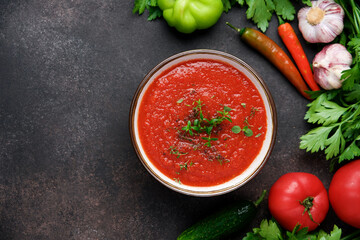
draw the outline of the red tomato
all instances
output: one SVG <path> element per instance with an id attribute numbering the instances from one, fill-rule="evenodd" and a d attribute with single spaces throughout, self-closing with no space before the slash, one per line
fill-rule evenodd
<path id="1" fill-rule="evenodd" d="M 360 228 L 360 160 L 357 160 L 347 164 L 339 169 L 334 175 L 332 180 L 330 184 L 329 193 L 329 197 L 331 205 L 335 212 L 338 217 L 344 222 L 356 228 Z"/>
<path id="2" fill-rule="evenodd" d="M 315 230 L 324 219 L 329 209 L 329 202 L 327 192 L 321 181 L 315 176 L 309 173 L 296 172 L 292 173 L 288 173 L 279 178 L 273 185 L 270 190 L 269 197 L 269 208 L 272 215 L 279 223 L 283 227 L 291 232 L 297 224 L 301 224 L 300 228 L 308 227 L 309 231 Z"/>

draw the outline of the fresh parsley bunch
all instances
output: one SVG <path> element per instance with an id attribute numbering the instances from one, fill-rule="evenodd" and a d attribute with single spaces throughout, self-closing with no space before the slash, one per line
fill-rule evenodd
<path id="1" fill-rule="evenodd" d="M 356 231 L 352 234 L 341 239 L 342 230 L 335 225 L 333 229 L 329 234 L 322 230 L 316 232 L 308 233 L 307 228 L 304 228 L 299 230 L 300 226 L 296 226 L 292 232 L 287 231 L 285 232 L 276 222 L 272 220 L 268 220 L 264 219 L 261 223 L 259 228 L 254 228 L 252 232 L 247 233 L 243 240 L 352 240 L 360 238 L 354 238 L 360 234 L 360 231 Z"/>
<path id="2" fill-rule="evenodd" d="M 312 97 L 315 100 L 308 105 L 309 108 L 304 118 L 310 123 L 318 124 L 319 126 L 309 131 L 308 133 L 301 137 L 300 148 L 312 152 L 325 151 L 326 159 L 331 161 L 331 170 L 337 162 L 340 163 L 346 160 L 351 160 L 360 156 L 360 7 L 356 5 L 354 0 L 338 0 L 337 2 L 342 5 L 346 13 L 345 26 L 347 27 L 338 41 L 346 46 L 348 50 L 353 56 L 353 61 L 352 68 L 343 72 L 342 77 L 343 83 L 342 88 L 336 90 L 315 92 L 311 93 Z"/>

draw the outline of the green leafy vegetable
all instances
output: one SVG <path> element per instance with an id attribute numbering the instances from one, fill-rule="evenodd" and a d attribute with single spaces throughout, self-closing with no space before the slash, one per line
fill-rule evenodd
<path id="1" fill-rule="evenodd" d="M 150 6 L 148 9 L 149 13 L 149 15 L 147 19 L 147 20 L 151 21 L 156 19 L 162 17 L 162 11 L 159 7 L 155 6 L 157 7 Z"/>
<path id="2" fill-rule="evenodd" d="M 324 92 L 311 103 L 308 105 L 309 109 L 304 118 L 311 123 L 320 124 L 321 126 L 314 128 L 305 135 L 301 137 L 300 148 L 308 151 L 315 152 L 321 150 L 325 150 L 327 160 L 340 156 L 339 162 L 346 160 L 350 160 L 360 155 L 360 151 L 348 151 L 351 149 L 356 150 L 359 138 L 360 130 L 360 101 L 356 101 L 353 103 L 345 101 L 348 99 L 354 100 L 357 97 L 351 97 L 352 93 L 344 90 L 337 90 L 337 94 L 335 98 L 332 98 L 332 93 Z"/>
<path id="3" fill-rule="evenodd" d="M 261 223 L 259 228 L 254 228 L 252 232 L 247 233 L 243 240 L 341 240 L 342 231 L 335 224 L 333 229 L 329 234 L 322 230 L 314 233 L 308 233 L 307 228 L 300 229 L 299 225 L 294 228 L 292 232 L 286 231 L 279 226 L 274 220 L 268 220 L 264 219 Z M 352 239 L 360 234 L 360 231 L 356 231 L 350 236 L 351 238 L 346 237 L 342 239 Z"/>
<path id="4" fill-rule="evenodd" d="M 238 4 L 240 7 L 246 4 L 248 8 L 246 12 L 247 19 L 252 20 L 256 24 L 258 28 L 264 32 L 266 31 L 269 25 L 269 22 L 274 14 L 281 17 L 283 19 L 290 21 L 294 19 L 296 11 L 293 5 L 290 0 L 236 0 L 238 1 L 232 0 L 223 0 L 224 7 L 224 11 L 227 12 L 235 5 Z M 303 4 L 311 6 L 311 0 L 302 0 Z"/>
<path id="5" fill-rule="evenodd" d="M 230 11 L 232 7 L 238 4 L 238 5 L 243 6 L 245 2 L 245 0 L 222 0 L 223 4 L 224 8 L 223 6 L 223 11 L 227 13 L 228 13 L 229 9 Z"/>
<path id="6" fill-rule="evenodd" d="M 254 227 L 253 232 L 247 233 L 246 237 L 243 238 L 243 240 L 249 240 L 256 239 L 254 240 L 260 239 L 275 240 L 282 239 L 282 234 L 280 229 L 276 222 L 272 221 L 273 220 L 267 221 L 268 220 L 263 220 L 261 223 L 259 228 L 255 228 Z"/>
<path id="7" fill-rule="evenodd" d="M 291 0 L 285 0 L 283 1 L 274 1 L 275 7 L 275 11 L 278 15 L 282 17 L 282 19 L 288 20 L 290 21 L 294 19 L 294 16 L 296 12 L 295 9 L 290 1 Z"/>
<path id="8" fill-rule="evenodd" d="M 270 0 L 246 0 L 247 5 L 249 6 L 247 12 L 246 10 L 246 15 L 248 19 L 252 19 L 254 22 L 258 27 L 260 29 L 264 32 L 267 28 L 271 19 L 273 11 L 275 10 L 275 6 L 273 2 Z"/>
<path id="9" fill-rule="evenodd" d="M 149 4 L 148 0 L 135 0 L 134 4 L 133 13 L 138 13 L 139 15 L 143 14 L 143 13 L 148 6 L 149 8 Z"/>
<path id="10" fill-rule="evenodd" d="M 331 169 L 337 163 L 347 160 L 351 160 L 360 156 L 360 7 L 356 4 L 354 0 L 336 0 L 344 9 L 346 13 L 345 24 L 346 28 L 343 33 L 343 36 L 339 38 L 339 42 L 346 44 L 348 51 L 353 55 L 353 64 L 351 69 L 343 71 L 341 78 L 343 81 L 342 88 L 336 90 L 312 92 L 311 94 L 314 101 L 308 105 L 309 108 L 304 118 L 310 123 L 319 125 L 308 132 L 308 133 L 301 137 L 300 148 L 312 152 L 324 151 L 326 155 L 326 159 L 331 161 Z"/>
<path id="11" fill-rule="evenodd" d="M 162 12 L 158 6 L 157 1 L 158 0 L 135 0 L 134 3 L 133 11 L 132 11 L 134 14 L 137 13 L 141 16 L 144 12 L 146 8 L 149 12 L 148 20 L 150 21 L 160 17 L 162 16 Z"/>

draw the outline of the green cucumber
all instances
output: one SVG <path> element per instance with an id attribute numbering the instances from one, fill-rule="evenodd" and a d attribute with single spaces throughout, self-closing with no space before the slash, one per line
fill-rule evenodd
<path id="1" fill-rule="evenodd" d="M 264 198 L 266 193 L 264 190 L 261 196 L 256 202 L 245 200 L 241 200 L 235 204 L 211 215 L 198 222 L 187 229 L 178 236 L 177 240 L 208 240 L 219 239 L 240 230 L 248 225 L 250 221 L 254 219 L 257 209 L 257 207 Z"/>

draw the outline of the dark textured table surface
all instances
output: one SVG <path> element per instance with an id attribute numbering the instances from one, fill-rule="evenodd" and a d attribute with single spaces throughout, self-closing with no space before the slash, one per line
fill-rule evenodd
<path id="1" fill-rule="evenodd" d="M 133 1 L 117 0 L 1 0 L 0 5 L 0 239 L 175 239 L 178 234 L 197 220 L 216 209 L 242 198 L 256 199 L 263 189 L 269 189 L 276 179 L 287 172 L 304 171 L 317 175 L 328 189 L 332 174 L 328 170 L 328 164 L 322 154 L 311 154 L 299 149 L 299 137 L 311 128 L 303 119 L 308 101 L 301 96 L 270 63 L 239 40 L 236 33 L 224 24 L 229 21 L 238 26 L 254 26 L 245 18 L 245 9 L 236 8 L 223 15 L 213 28 L 190 35 L 183 35 L 168 27 L 164 20 L 148 22 L 145 16 L 132 15 Z M 164 59 L 182 51 L 201 48 L 219 50 L 235 55 L 251 65 L 265 80 L 274 98 L 277 109 L 278 127 L 276 143 L 270 159 L 260 173 L 245 186 L 228 194 L 211 198 L 191 197 L 174 192 L 156 181 L 146 170 L 138 159 L 132 146 L 129 134 L 128 121 L 130 103 L 138 85 L 147 72 Z M 259 225 L 262 218 L 271 218 L 265 201 L 261 206 L 257 217 L 245 231 Z M 283 47 L 277 33 L 277 20 L 272 18 L 267 34 Z M 334 224 L 346 228 L 330 211 L 322 227 L 329 230 Z M 308 55 L 311 60 L 318 49 L 303 42 Z M 241 239 L 244 233 L 238 233 L 229 239 Z M 296 19 L 292 24 L 296 27 Z"/>

